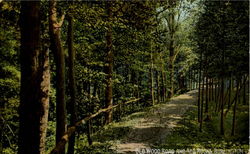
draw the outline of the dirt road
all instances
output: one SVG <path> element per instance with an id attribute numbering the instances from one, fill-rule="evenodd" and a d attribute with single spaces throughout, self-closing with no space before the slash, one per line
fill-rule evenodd
<path id="1" fill-rule="evenodd" d="M 123 139 L 114 145 L 113 149 L 118 153 L 135 153 L 139 150 L 145 148 L 149 148 L 154 145 L 158 145 L 163 143 L 166 141 L 167 137 L 171 132 L 174 128 L 178 127 L 178 122 L 182 119 L 182 115 L 188 110 L 186 109 L 192 108 L 196 102 L 197 96 L 197 90 L 189 92 L 185 94 L 180 95 L 171 99 L 170 101 L 165 104 L 160 104 L 153 107 L 147 112 L 141 112 L 135 113 L 131 115 L 123 122 L 124 124 L 121 123 L 120 126 L 123 125 L 130 128 L 129 130 Z"/>

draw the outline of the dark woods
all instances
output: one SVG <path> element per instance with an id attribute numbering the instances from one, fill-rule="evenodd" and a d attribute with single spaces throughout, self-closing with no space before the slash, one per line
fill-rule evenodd
<path id="1" fill-rule="evenodd" d="M 248 53 L 249 41 L 248 28 L 248 17 L 249 13 L 247 1 L 217 1 L 181 0 L 174 3 L 170 0 L 162 1 L 84 1 L 80 2 L 51 0 L 30 2 L 26 1 L 16 2 L 0 1 L 0 8 L 0 104 L 1 115 L 0 124 L 0 149 L 1 153 L 35 154 L 40 153 L 77 153 L 80 146 L 77 141 L 86 136 L 86 143 L 93 145 L 92 135 L 103 129 L 111 123 L 119 121 L 125 116 L 152 106 L 169 101 L 172 97 L 191 90 L 197 90 L 197 120 L 200 132 L 203 132 L 207 124 L 212 123 L 218 127 L 219 134 L 226 139 L 243 143 L 248 139 L 248 135 L 242 135 L 241 131 L 246 131 L 249 125 L 243 122 L 248 121 L 249 74 L 248 69 L 249 64 Z"/>

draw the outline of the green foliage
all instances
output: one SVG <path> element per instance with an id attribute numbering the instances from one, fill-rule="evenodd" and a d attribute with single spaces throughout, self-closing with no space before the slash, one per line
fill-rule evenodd
<path id="1" fill-rule="evenodd" d="M 248 25 L 248 2 L 239 2 L 231 1 L 227 2 L 207 1 L 203 1 L 204 9 L 201 13 L 196 24 L 195 31 L 198 48 L 198 52 L 202 52 L 207 59 L 207 63 L 203 57 L 203 65 L 205 65 L 209 72 L 209 76 L 218 77 L 222 75 L 221 73 L 224 71 L 224 76 L 229 76 L 233 74 L 238 77 L 248 72 L 247 68 L 248 66 L 248 33 L 247 35 L 248 29 L 246 28 Z M 224 64 L 223 61 L 223 56 L 224 58 Z M 217 31 L 214 30 L 217 29 Z"/>
<path id="2" fill-rule="evenodd" d="M 54 146 L 55 142 L 56 137 L 55 139 L 56 134 L 55 131 L 56 133 L 56 127 L 55 129 L 56 122 L 55 124 L 54 120 L 52 121 L 48 121 L 48 126 L 46 138 L 46 151 L 49 152 L 51 151 Z"/>
<path id="3" fill-rule="evenodd" d="M 79 148 L 76 148 L 76 153 L 82 154 L 89 153 L 99 153 L 106 154 L 115 153 L 111 148 L 111 144 L 107 143 L 95 142 L 92 143 L 94 144 L 89 146 L 87 145 L 79 145 Z"/>
<path id="4" fill-rule="evenodd" d="M 17 23 L 18 9 L 18 3 L 9 2 L 1 2 L 0 7 L 0 56 L 0 96 L 1 94 L 0 101 L 0 132 L 1 132 L 0 136 L 0 140 L 1 144 L 0 147 L 4 149 L 3 152 L 6 153 L 15 153 L 17 149 L 18 120 L 18 113 L 17 111 L 19 104 L 20 76 L 20 72 L 18 66 L 18 59 L 19 40 L 20 36 L 16 28 Z"/>
<path id="5" fill-rule="evenodd" d="M 113 104 L 124 102 L 133 98 L 141 98 L 141 102 L 124 106 L 121 111 L 115 109 L 113 117 L 114 121 L 120 121 L 121 117 L 143 109 L 151 104 L 150 86 L 156 94 L 160 90 L 159 96 L 163 95 L 163 88 L 169 94 L 170 78 L 169 64 L 170 60 L 169 46 L 172 40 L 175 49 L 174 62 L 174 86 L 177 94 L 187 91 L 186 83 L 192 78 L 188 76 L 191 70 L 198 70 L 201 52 L 208 60 L 202 59 L 202 69 L 206 68 L 210 78 L 220 78 L 223 70 L 225 78 L 233 75 L 234 78 L 248 74 L 248 17 L 248 2 L 239 2 L 227 1 L 223 2 L 186 0 L 182 1 L 116 1 L 112 4 L 113 18 L 108 20 L 105 1 L 97 1 L 75 2 L 71 4 L 64 2 L 58 2 L 58 12 L 60 17 L 63 12 L 68 13 L 61 29 L 61 37 L 66 56 L 66 79 L 68 79 L 67 28 L 68 24 L 67 16 L 72 15 L 74 23 L 74 48 L 76 52 L 75 63 L 75 74 L 77 89 L 77 119 L 81 119 L 105 107 L 105 94 L 107 83 L 106 79 L 107 57 L 106 35 L 109 25 L 111 25 L 112 37 L 112 45 L 114 57 L 113 61 L 114 65 L 112 77 L 113 89 Z M 19 92 L 21 75 L 19 65 L 19 58 L 20 38 L 18 22 L 20 2 L 10 2 L 2 1 L 0 5 L 0 96 L 1 125 L 1 141 L 5 153 L 15 153 L 17 149 Z M 212 122 L 206 123 L 203 134 L 198 132 L 198 125 L 195 121 L 194 113 L 191 111 L 181 123 L 181 127 L 177 129 L 169 138 L 168 144 L 163 146 L 170 148 L 220 148 L 245 146 L 246 137 L 241 132 L 247 131 L 245 122 L 248 118 L 245 113 L 245 109 L 241 106 L 238 110 L 242 111 L 237 117 L 237 137 L 229 139 L 232 144 L 226 141 L 216 133 L 218 128 L 219 118 L 215 114 Z M 81 138 L 76 147 L 77 153 L 85 152 L 96 153 L 109 152 L 111 142 L 103 142 L 103 140 L 120 139 L 124 135 L 120 132 L 129 131 L 128 127 L 122 128 L 118 127 L 114 128 L 108 127 L 108 131 L 99 131 L 103 124 L 102 115 L 92 121 L 95 135 L 93 137 L 95 141 L 93 146 L 86 146 L 86 138 Z M 56 110 L 55 71 L 54 59 L 50 57 L 51 67 L 51 83 L 49 116 L 46 151 L 51 150 L 55 143 L 55 114 Z M 42 1 L 41 12 L 41 50 L 49 48 L 48 21 L 48 1 Z M 232 113 L 229 112 L 225 125 L 228 132 L 231 123 Z M 70 100 L 67 80 L 66 85 L 66 95 L 67 104 Z M 87 127 L 79 127 L 78 133 L 86 132 Z M 153 85 L 150 84 L 150 73 L 151 68 L 153 73 Z M 245 142 L 238 145 L 233 145 L 239 141 Z M 224 62 L 222 65 L 223 52 L 225 56 Z M 181 82 L 185 83 L 184 88 L 180 86 Z M 173 14 L 173 21 L 168 21 Z M 99 138 L 100 132 L 104 135 Z M 70 104 L 66 108 L 70 110 Z"/>
<path id="6" fill-rule="evenodd" d="M 223 137 L 219 135 L 218 122 L 219 115 L 212 117 L 212 121 L 206 122 L 204 124 L 203 130 L 201 133 L 199 130 L 199 124 L 197 121 L 197 111 L 193 109 L 184 114 L 183 119 L 179 122 L 179 127 L 175 128 L 172 134 L 167 137 L 166 144 L 160 145 L 153 148 L 176 149 L 212 149 L 210 150 L 217 149 L 241 149 L 245 151 L 247 151 L 249 147 L 247 142 L 242 143 L 240 138 Z M 231 128 L 231 122 L 230 124 L 226 122 L 225 129 L 230 130 Z M 232 115 L 228 116 L 227 117 L 227 121 L 232 121 Z M 239 132 L 236 134 L 247 136 L 244 132 Z M 244 129 L 247 127 L 243 127 L 239 126 L 239 131 L 240 129 Z M 239 116 L 240 121 L 244 119 L 242 116 Z"/>

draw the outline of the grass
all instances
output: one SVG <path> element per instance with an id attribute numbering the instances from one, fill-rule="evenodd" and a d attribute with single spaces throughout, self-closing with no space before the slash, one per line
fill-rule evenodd
<path id="1" fill-rule="evenodd" d="M 82 145 L 78 145 L 76 149 L 75 147 L 75 153 L 80 154 L 87 154 L 85 153 L 94 154 L 106 154 L 115 153 L 111 148 L 112 144 L 107 142 L 103 143 L 99 142 L 92 142 L 94 143 L 90 146 L 84 145 L 86 144 Z"/>
<path id="2" fill-rule="evenodd" d="M 197 108 L 191 108 L 183 115 L 183 119 L 178 123 L 178 127 L 176 127 L 173 131 L 167 138 L 165 143 L 160 145 L 156 145 L 151 148 L 158 149 L 175 149 L 173 150 L 182 149 L 207 149 L 211 150 L 218 149 L 240 149 L 246 151 L 242 153 L 247 153 L 248 148 L 249 150 L 248 139 L 249 113 L 247 105 L 239 105 L 237 110 L 236 127 L 236 135 L 231 137 L 232 121 L 233 115 L 232 111 L 229 111 L 225 119 L 224 128 L 225 126 L 225 135 L 223 136 L 220 135 L 220 113 L 214 113 L 215 103 L 210 101 L 209 105 L 209 109 L 211 120 L 203 123 L 203 129 L 201 133 L 199 130 L 199 124 L 197 121 Z M 115 153 L 112 149 L 112 145 L 115 143 L 119 143 L 131 129 L 131 126 L 137 123 L 136 119 L 143 117 L 147 114 L 147 116 L 151 116 L 148 111 L 155 108 L 160 108 L 162 104 L 157 104 L 156 106 L 150 107 L 145 108 L 142 112 L 137 112 L 123 118 L 122 118 L 121 122 L 115 122 L 110 124 L 106 126 L 100 131 L 92 135 L 93 145 L 89 146 L 87 143 L 86 135 L 81 136 L 80 143 L 77 147 L 77 153 Z"/>
<path id="3" fill-rule="evenodd" d="M 104 126 L 101 130 L 96 132 L 97 133 L 92 134 L 91 138 L 93 142 L 93 145 L 89 146 L 88 144 L 86 135 L 84 134 L 79 137 L 76 142 L 76 153 L 114 153 L 116 152 L 112 150 L 112 146 L 114 148 L 115 143 L 118 143 L 122 141 L 130 131 L 134 125 L 138 123 L 138 119 L 142 118 L 146 116 L 151 116 L 149 115 L 154 114 L 149 111 L 158 108 L 165 104 L 157 104 L 154 106 L 152 106 L 144 108 L 141 112 L 136 112 L 127 116 L 122 118 L 120 122 L 116 122 L 116 121 L 113 122 L 108 125 Z"/>
<path id="4" fill-rule="evenodd" d="M 217 114 L 212 114 L 212 119 L 209 121 L 204 123 L 202 132 L 199 131 L 199 124 L 197 121 L 197 108 L 188 111 L 184 114 L 183 119 L 179 122 L 179 127 L 174 129 L 173 133 L 166 138 L 166 143 L 152 148 L 167 149 L 176 149 L 174 150 L 181 149 L 241 149 L 246 152 L 249 148 L 248 141 L 248 112 L 245 111 L 238 114 L 237 117 L 236 135 L 234 137 L 230 136 L 231 131 L 232 119 L 232 112 L 229 112 L 225 120 L 225 136 L 221 136 L 219 133 L 220 128 L 219 123 L 220 125 L 220 116 Z"/>
<path id="5" fill-rule="evenodd" d="M 97 153 L 106 154 L 115 153 L 115 151 L 111 149 L 115 142 L 116 143 L 121 141 L 127 134 L 130 130 L 132 126 L 138 123 L 137 119 L 145 116 L 148 112 L 148 111 L 157 106 L 161 105 L 162 104 L 157 104 L 156 106 L 152 106 L 144 108 L 141 112 L 136 112 L 127 116 L 122 118 L 120 122 L 115 121 L 105 126 L 99 131 L 98 131 L 91 136 L 91 138 L 93 141 L 93 145 L 89 146 L 87 140 L 87 138 L 85 134 L 80 136 L 77 140 L 76 143 L 76 153 L 91 153 L 95 154 Z"/>

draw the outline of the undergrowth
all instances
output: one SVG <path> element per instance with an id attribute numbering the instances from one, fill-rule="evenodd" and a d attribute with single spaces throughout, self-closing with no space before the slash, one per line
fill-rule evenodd
<path id="1" fill-rule="evenodd" d="M 199 130 L 199 124 L 197 121 L 197 109 L 193 109 L 188 111 L 184 114 L 183 119 L 179 123 L 179 127 L 175 128 L 173 132 L 166 138 L 166 143 L 154 147 L 152 148 L 167 149 L 175 149 L 173 150 L 182 149 L 240 149 L 246 152 L 249 148 L 248 141 L 248 112 L 242 112 L 237 115 L 237 123 L 240 123 L 236 127 L 236 135 L 232 137 L 230 134 L 231 130 L 232 122 L 232 114 L 233 113 L 229 112 L 225 120 L 225 133 L 224 137 L 219 134 L 219 125 L 220 115 L 213 113 L 210 121 L 203 122 L 203 128 L 201 133 Z"/>

